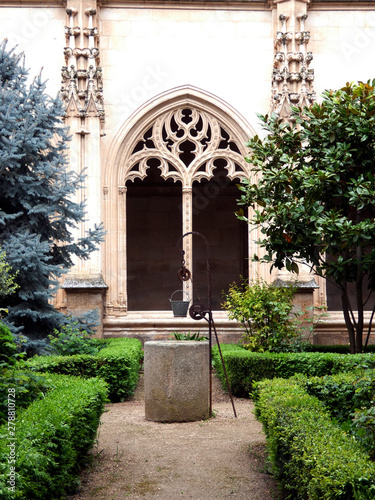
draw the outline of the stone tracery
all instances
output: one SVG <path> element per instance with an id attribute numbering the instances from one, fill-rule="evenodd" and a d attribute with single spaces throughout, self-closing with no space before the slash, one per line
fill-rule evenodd
<path id="1" fill-rule="evenodd" d="M 212 178 L 215 166 L 215 161 L 220 158 L 226 161 L 226 169 L 230 180 L 247 177 L 243 156 L 235 140 L 218 119 L 207 112 L 191 107 L 180 107 L 160 115 L 151 126 L 138 139 L 126 163 L 125 170 L 126 181 L 132 181 L 136 178 L 145 179 L 150 159 L 156 159 L 160 162 L 159 167 L 162 176 L 165 180 L 170 179 L 181 181 L 184 187 L 191 186 L 193 182 Z"/>

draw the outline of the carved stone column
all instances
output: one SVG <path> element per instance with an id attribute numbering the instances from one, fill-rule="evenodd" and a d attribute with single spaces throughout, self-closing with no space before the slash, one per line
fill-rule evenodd
<path id="1" fill-rule="evenodd" d="M 316 98 L 313 87 L 314 75 L 314 70 L 309 67 L 313 57 L 312 52 L 307 50 L 307 45 L 310 39 L 310 32 L 306 30 L 307 10 L 308 0 L 274 0 L 275 10 L 275 25 L 274 42 L 275 52 L 272 79 L 272 91 L 271 112 L 275 112 L 285 119 L 290 119 L 290 106 L 309 106 Z"/>
<path id="2" fill-rule="evenodd" d="M 66 117 L 74 116 L 87 117 L 99 117 L 100 121 L 104 121 L 103 85 L 102 70 L 100 66 L 99 39 L 98 27 L 94 27 L 94 21 L 97 21 L 97 10 L 95 1 L 87 0 L 81 3 L 70 1 L 66 10 L 68 23 L 65 27 L 65 34 L 67 45 L 64 50 L 66 64 L 62 69 L 62 84 L 60 96 L 66 105 Z M 82 25 L 74 25 L 77 21 Z"/>
<path id="3" fill-rule="evenodd" d="M 86 176 L 84 188 L 77 192 L 76 202 L 86 202 L 86 219 L 72 235 L 77 239 L 85 235 L 88 229 L 100 224 L 102 219 L 100 202 L 102 198 L 101 179 L 101 141 L 104 118 L 103 86 L 102 71 L 100 65 L 98 21 L 98 8 L 96 0 L 68 0 L 66 9 L 67 21 L 65 28 L 66 45 L 64 49 L 65 64 L 62 68 L 62 82 L 60 96 L 65 105 L 65 122 L 72 136 L 69 151 L 70 168 L 78 173 L 84 172 Z M 107 287 L 102 280 L 102 258 L 100 250 L 92 253 L 87 261 L 75 259 L 73 268 L 68 274 L 62 287 L 66 294 L 65 306 L 68 313 L 75 311 L 77 313 L 99 308 L 101 324 L 104 310 L 104 294 Z M 93 278 L 95 283 L 100 285 L 92 286 Z"/>
<path id="4" fill-rule="evenodd" d="M 119 273 L 117 279 L 117 287 L 116 287 L 118 295 L 115 304 L 115 308 L 117 311 L 122 313 L 127 311 L 127 267 L 123 264 L 127 261 L 126 240 L 126 200 L 127 190 L 126 186 L 119 186 L 118 190 L 119 196 L 118 225 L 118 254 L 117 256 Z"/>
<path id="5" fill-rule="evenodd" d="M 184 187 L 182 191 L 182 234 L 190 233 L 193 229 L 192 224 L 192 187 Z M 193 235 L 189 235 L 183 238 L 182 245 L 185 252 L 184 256 L 185 260 L 185 264 L 188 269 L 193 273 Z M 193 298 L 193 291 L 191 285 L 191 280 L 183 282 L 183 287 L 184 291 L 188 294 L 191 299 Z"/>
<path id="6" fill-rule="evenodd" d="M 275 50 L 272 80 L 271 112 L 277 113 L 283 119 L 290 122 L 291 106 L 299 107 L 310 106 L 316 98 L 313 86 L 314 76 L 314 70 L 310 68 L 310 64 L 313 59 L 313 53 L 306 49 L 310 39 L 310 32 L 306 30 L 307 8 L 310 0 L 274 0 L 274 46 Z M 305 319 L 310 320 L 314 303 L 314 291 L 319 288 L 310 272 L 308 267 L 301 264 L 299 273 L 297 277 L 284 269 L 275 273 L 274 282 L 280 286 L 286 285 L 297 280 L 297 291 L 295 299 L 295 307 L 305 312 Z"/>

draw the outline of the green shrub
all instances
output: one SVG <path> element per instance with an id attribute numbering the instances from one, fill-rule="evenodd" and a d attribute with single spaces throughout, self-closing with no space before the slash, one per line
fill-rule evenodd
<path id="1" fill-rule="evenodd" d="M 248 397 L 252 389 L 253 381 L 261 380 L 264 378 L 272 378 L 274 373 L 273 367 L 271 363 L 261 362 L 269 360 L 269 353 L 252 353 L 235 344 L 221 344 L 222 354 L 232 394 L 239 397 Z M 213 356 L 213 363 L 217 374 L 221 381 L 223 388 L 226 389 L 226 380 L 219 353 L 217 346 L 213 346 L 212 350 Z"/>
<path id="2" fill-rule="evenodd" d="M 242 340 L 244 347 L 254 352 L 279 351 L 300 333 L 299 325 L 293 320 L 298 314 L 293 311 L 293 300 L 296 290 L 295 286 L 278 286 L 274 284 L 269 284 L 259 278 L 249 284 L 245 279 L 240 286 L 233 282 L 230 286 L 228 293 L 224 295 L 224 302 L 222 306 L 227 310 L 229 318 L 238 321 L 243 327 L 245 331 Z"/>
<path id="3" fill-rule="evenodd" d="M 136 339 L 124 339 L 118 338 L 111 340 L 107 348 L 100 351 L 97 356 L 99 367 L 98 376 L 102 377 L 109 385 L 109 396 L 112 401 L 121 401 L 133 395 L 134 391 L 137 386 L 139 378 L 139 373 L 143 359 L 142 343 Z"/>
<path id="4" fill-rule="evenodd" d="M 307 394 L 305 390 L 298 381 L 292 380 L 275 379 L 260 382 L 255 385 L 256 407 L 256 415 L 262 423 L 267 437 L 267 444 L 273 469 L 285 492 L 288 500 L 369 500 L 375 498 L 375 466 L 362 451 L 358 443 L 350 438 L 347 434 L 331 421 L 329 413 L 316 398 Z"/>
<path id="5" fill-rule="evenodd" d="M 341 422 L 348 420 L 353 412 L 357 409 L 362 408 L 370 408 L 374 396 L 375 384 L 375 380 L 372 371 L 368 370 L 365 372 L 358 371 L 343 373 L 321 377 L 299 378 L 308 394 L 317 397 L 329 411 L 332 417 L 336 418 Z"/>
<path id="6" fill-rule="evenodd" d="M 321 377 L 308 377 L 300 375 L 292 378 L 304 387 L 308 394 L 317 397 L 322 404 L 329 412 L 334 421 L 338 423 L 344 431 L 353 436 L 371 458 L 375 459 L 375 409 L 374 405 L 375 395 L 375 380 L 373 370 L 368 370 L 364 372 L 357 371 Z"/>
<path id="7" fill-rule="evenodd" d="M 139 376 L 140 365 L 143 358 L 142 345 L 140 341 L 136 339 L 124 338 L 118 338 L 114 339 L 110 339 L 107 346 L 95 355 L 51 356 L 35 356 L 27 361 L 27 366 L 31 369 L 43 372 L 58 373 L 83 377 L 88 378 L 97 376 L 102 378 L 108 383 L 109 389 L 109 397 L 112 402 L 121 401 L 129 397 L 133 394 L 138 382 Z"/>
<path id="8" fill-rule="evenodd" d="M 17 410 L 20 410 L 26 407 L 35 400 L 44 397 L 46 393 L 51 387 L 46 377 L 36 373 L 28 372 L 24 370 L 18 370 L 10 369 L 3 372 L 0 379 L 0 425 L 6 422 L 8 405 L 8 390 L 13 388 L 17 389 L 15 394 L 17 405 Z"/>
<path id="9" fill-rule="evenodd" d="M 180 341 L 207 341 L 209 337 L 204 336 L 200 336 L 200 332 L 195 332 L 193 335 L 190 331 L 186 334 L 175 332 L 173 333 L 174 337 L 172 339 Z"/>
<path id="10" fill-rule="evenodd" d="M 303 373 L 309 376 L 320 376 L 351 371 L 357 367 L 366 368 L 371 368 L 375 366 L 375 356 L 371 354 L 343 355 L 332 353 L 256 353 L 248 351 L 235 344 L 222 344 L 221 348 L 232 392 L 235 396 L 248 397 L 252 390 L 254 382 L 264 379 L 271 379 L 275 377 L 288 378 L 298 373 Z M 226 383 L 217 346 L 213 346 L 213 363 L 224 388 Z"/>
<path id="11" fill-rule="evenodd" d="M 368 454 L 373 461 L 375 460 L 375 401 L 371 400 L 371 406 L 357 409 L 351 414 L 352 418 L 352 422 L 348 430 L 360 444 Z"/>
<path id="12" fill-rule="evenodd" d="M 39 376 L 20 369 L 16 369 L 16 362 L 23 356 L 17 353 L 17 347 L 10 331 L 4 324 L 0 323 L 0 425 L 6 421 L 8 404 L 8 388 L 16 388 L 17 392 L 17 409 L 24 408 L 34 400 L 38 398 L 48 390 L 48 385 L 45 381 L 44 377 Z M 19 362 L 18 366 L 24 366 L 24 362 Z"/>
<path id="13" fill-rule="evenodd" d="M 367 370 L 365 373 L 355 372 L 327 377 L 309 379 L 305 381 L 304 386 L 309 394 L 314 395 L 319 399 L 330 412 L 331 416 L 335 418 L 346 432 L 354 437 L 373 460 L 375 457 L 375 381 L 374 374 L 372 370 Z"/>
<path id="14" fill-rule="evenodd" d="M 62 356 L 80 354 L 87 354 L 94 355 L 107 345 L 107 340 L 92 338 L 90 334 L 78 327 L 78 322 L 74 323 L 61 326 L 60 330 L 54 329 L 53 331 L 53 335 L 49 335 L 50 345 L 48 350 L 53 354 Z"/>
<path id="15" fill-rule="evenodd" d="M 10 331 L 4 324 L 0 322 L 0 370 L 5 368 L 5 367 L 14 365 L 16 363 L 17 355 L 16 357 L 17 351 L 17 347 Z"/>
<path id="16" fill-rule="evenodd" d="M 5 425 L 0 427 L 0 496 L 3 500 L 18 499 L 60 500 L 73 491 L 78 483 L 77 475 L 81 466 L 85 464 L 88 450 L 92 447 L 106 399 L 107 387 L 104 381 L 98 378 L 85 380 L 78 378 L 50 374 L 48 376 L 49 384 L 55 388 L 48 392 L 43 400 L 36 400 L 24 410 L 18 413 L 15 423 L 15 440 L 10 440 L 9 428 Z M 10 452 L 9 443 L 15 443 L 15 463 Z M 13 485 L 9 481 L 14 473 L 15 488 L 13 492 L 8 488 Z"/>

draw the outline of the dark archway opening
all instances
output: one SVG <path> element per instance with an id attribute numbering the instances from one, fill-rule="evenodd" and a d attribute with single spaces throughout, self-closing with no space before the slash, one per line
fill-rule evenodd
<path id="1" fill-rule="evenodd" d="M 127 183 L 127 267 L 128 307 L 130 311 L 141 310 L 166 310 L 170 308 L 168 299 L 173 291 L 173 286 L 178 283 L 177 275 L 179 260 L 177 242 L 182 233 L 181 203 L 182 199 L 182 185 L 171 180 L 166 181 L 160 176 L 159 159 L 148 160 L 149 167 L 147 176 L 144 180 L 138 179 Z"/>
<path id="2" fill-rule="evenodd" d="M 228 291 L 229 284 L 235 281 L 239 284 L 240 276 L 248 279 L 248 225 L 244 222 L 237 219 L 235 213 L 238 209 L 236 200 L 239 198 L 238 181 L 232 181 L 228 178 L 225 166 L 227 162 L 223 159 L 215 161 L 216 168 L 212 179 L 193 183 L 193 230 L 202 233 L 208 240 L 211 258 L 212 304 L 213 310 L 219 310 L 223 301 L 222 293 Z M 202 238 L 193 236 L 193 251 L 194 257 L 193 278 L 195 293 L 194 300 L 198 300 L 197 293 L 201 302 L 207 307 L 207 284 L 206 261 L 206 249 Z"/>

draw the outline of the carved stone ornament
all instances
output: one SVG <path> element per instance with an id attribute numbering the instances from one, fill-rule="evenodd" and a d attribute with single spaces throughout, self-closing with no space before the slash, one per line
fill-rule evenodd
<path id="1" fill-rule="evenodd" d="M 298 42 L 300 45 L 309 43 L 310 37 L 310 32 L 308 31 L 301 31 L 303 32 L 298 32 L 295 34 L 295 38 Z"/>
<path id="2" fill-rule="evenodd" d="M 282 52 L 277 52 L 274 57 L 274 67 L 276 68 L 282 63 L 285 61 L 285 54 Z"/>
<path id="3" fill-rule="evenodd" d="M 307 52 L 306 47 L 310 39 L 310 32 L 305 29 L 305 23 L 307 18 L 307 14 L 297 16 L 296 22 L 299 23 L 299 30 L 295 32 L 288 31 L 288 17 L 283 14 L 279 14 L 279 28 L 275 35 L 275 47 L 274 66 L 272 76 L 272 93 L 271 112 L 275 112 L 282 118 L 286 120 L 290 120 L 290 106 L 298 106 L 302 107 L 311 105 L 315 99 L 315 93 L 313 88 L 314 74 L 314 70 L 309 68 L 313 56 L 311 51 Z"/>
<path id="4" fill-rule="evenodd" d="M 302 62 L 304 58 L 304 56 L 302 52 L 288 52 L 286 56 L 288 62 Z"/>
<path id="5" fill-rule="evenodd" d="M 227 130 L 220 124 L 218 120 L 207 112 L 198 109 L 182 107 L 160 115 L 150 128 L 140 136 L 127 162 L 126 169 L 126 180 L 143 179 L 147 176 L 148 162 L 156 159 L 163 178 L 182 182 L 183 187 L 191 186 L 193 182 L 211 178 L 217 165 L 216 161 L 220 159 L 226 162 L 225 168 L 231 180 L 244 178 L 248 177 L 244 160 L 239 148 Z"/>
<path id="6" fill-rule="evenodd" d="M 69 26 L 65 26 L 65 36 L 67 41 L 67 45 L 64 50 L 64 54 L 66 61 L 66 65 L 62 69 L 62 85 L 60 91 L 60 96 L 66 107 L 66 116 L 78 116 L 82 117 L 93 116 L 98 116 L 102 122 L 104 119 L 103 82 L 102 70 L 99 65 L 100 63 L 100 55 L 98 46 L 99 40 L 98 29 L 93 26 L 93 18 L 96 14 L 96 9 L 88 9 L 84 12 L 89 18 L 89 26 L 84 28 L 77 26 L 73 26 L 75 16 L 78 11 L 71 9 L 65 9 L 69 18 Z M 76 47 L 76 41 L 77 36 L 86 46 L 81 47 Z"/>
<path id="7" fill-rule="evenodd" d="M 99 35 L 98 28 L 96 27 L 92 28 L 88 28 L 86 27 L 82 30 L 84 35 L 88 37 L 90 36 L 94 37 L 98 37 Z"/>
<path id="8" fill-rule="evenodd" d="M 73 36 L 75 37 L 81 34 L 81 29 L 79 26 L 71 27 L 65 26 L 64 31 L 65 29 L 65 34 L 66 38 L 70 38 L 68 37 Z"/>
<path id="9" fill-rule="evenodd" d="M 284 32 L 278 31 L 276 35 L 275 44 L 275 46 L 286 45 L 288 45 L 293 39 L 293 34 L 290 32 Z"/>

